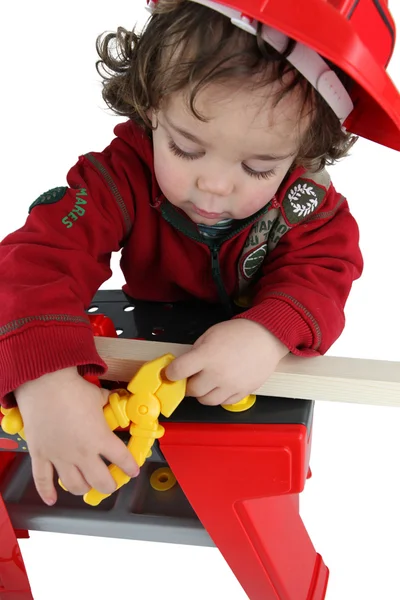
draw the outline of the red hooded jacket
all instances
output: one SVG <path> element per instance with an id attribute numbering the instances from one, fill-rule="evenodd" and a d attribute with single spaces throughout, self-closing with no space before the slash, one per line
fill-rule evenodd
<path id="1" fill-rule="evenodd" d="M 256 214 L 235 224 L 222 240 L 209 240 L 201 236 L 196 225 L 162 196 L 154 175 L 152 143 L 148 135 L 129 120 L 115 128 L 116 137 L 103 152 L 83 155 L 67 175 L 68 187 L 54 188 L 41 196 L 30 206 L 30 213 L 23 227 L 5 238 L 0 245 L 0 401 L 7 406 L 12 402 L 12 391 L 23 383 L 49 372 L 76 365 L 81 373 L 103 374 L 107 368 L 96 351 L 91 327 L 85 311 L 101 284 L 111 276 L 110 261 L 111 253 L 122 249 L 121 267 L 126 280 L 125 290 L 132 298 L 156 301 L 186 300 L 195 297 L 204 301 L 229 303 L 233 300 L 246 298 L 249 308 L 234 318 L 247 318 L 263 324 L 295 354 L 309 357 L 323 354 L 339 336 L 344 326 L 344 306 L 354 280 L 360 276 L 362 269 L 358 227 L 350 213 L 345 199 L 335 191 L 326 172 L 309 173 L 298 167 L 286 178 L 273 200 Z"/>

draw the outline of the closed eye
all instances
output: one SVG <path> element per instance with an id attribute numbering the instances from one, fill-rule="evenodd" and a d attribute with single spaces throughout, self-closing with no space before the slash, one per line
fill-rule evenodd
<path id="1" fill-rule="evenodd" d="M 185 151 L 178 147 L 171 138 L 168 143 L 169 148 L 173 154 L 183 159 L 188 160 L 195 160 L 200 158 L 204 156 L 205 152 L 190 153 Z M 255 171 L 246 165 L 242 163 L 242 168 L 248 175 L 257 179 L 269 179 L 276 175 L 276 169 L 271 169 L 266 171 L 258 172 L 260 171 Z"/>
<path id="2" fill-rule="evenodd" d="M 242 164 L 242 166 L 245 172 L 252 177 L 254 177 L 258 179 L 269 179 L 275 176 L 276 172 L 276 170 L 275 169 L 271 169 L 266 171 L 255 171 L 244 164 Z"/>
<path id="3" fill-rule="evenodd" d="M 190 153 L 184 151 L 176 145 L 174 141 L 171 138 L 168 143 L 169 148 L 172 152 L 175 155 L 181 158 L 188 160 L 194 160 L 200 158 L 204 155 L 204 152 Z"/>

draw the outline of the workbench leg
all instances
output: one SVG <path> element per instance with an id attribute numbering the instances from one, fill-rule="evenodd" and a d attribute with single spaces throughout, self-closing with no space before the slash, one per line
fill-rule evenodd
<path id="1" fill-rule="evenodd" d="M 250 600 L 321 600 L 325 598 L 329 572 L 321 557 L 314 548 L 298 512 L 298 494 L 238 501 L 234 507 L 234 512 L 225 527 L 235 528 L 237 544 L 241 551 L 235 553 L 224 541 L 224 532 L 216 522 L 212 523 L 206 518 L 212 528 L 209 532 L 225 557 L 249 596 Z M 251 561 L 258 572 L 258 582 L 249 577 L 248 565 Z M 247 556 L 244 562 L 243 552 Z"/>
<path id="2" fill-rule="evenodd" d="M 245 425 L 235 426 L 172 423 L 167 425 L 165 437 L 160 440 L 161 450 L 193 509 L 234 573 L 250 600 L 321 600 L 325 598 L 329 572 L 321 557 L 314 548 L 299 514 L 299 494 L 304 484 L 307 471 L 307 435 L 294 426 L 275 427 Z"/>
<path id="3" fill-rule="evenodd" d="M 15 532 L 12 525 L 4 502 L 0 494 L 0 600 L 33 600 L 29 582 Z"/>

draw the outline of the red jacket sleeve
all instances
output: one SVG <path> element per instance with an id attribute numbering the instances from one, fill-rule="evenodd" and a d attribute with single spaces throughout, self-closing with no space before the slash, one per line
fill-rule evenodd
<path id="1" fill-rule="evenodd" d="M 290 230 L 283 237 L 264 263 L 262 275 L 256 287 L 252 307 L 234 318 L 247 318 L 261 323 L 287 346 L 292 353 L 304 356 L 315 356 L 324 354 L 340 335 L 345 325 L 344 307 L 354 280 L 362 274 L 363 262 L 359 246 L 359 230 L 356 222 L 350 213 L 347 201 L 331 187 L 327 199 L 321 210 L 312 217 Z"/>
<path id="2" fill-rule="evenodd" d="M 99 286 L 111 276 L 110 263 L 111 253 L 120 249 L 133 217 L 133 199 L 127 206 L 125 202 L 130 190 L 123 189 L 124 201 L 116 185 L 107 180 L 110 176 L 96 161 L 96 154 L 80 158 L 77 164 L 68 173 L 67 180 L 69 187 L 56 188 L 42 195 L 31 207 L 30 213 L 23 227 L 5 238 L 0 245 L 0 402 L 8 406 L 13 398 L 7 395 L 23 383 L 47 373 L 72 366 L 81 367 L 81 373 L 104 373 L 107 367 L 96 351 L 90 323 L 85 312 Z"/>

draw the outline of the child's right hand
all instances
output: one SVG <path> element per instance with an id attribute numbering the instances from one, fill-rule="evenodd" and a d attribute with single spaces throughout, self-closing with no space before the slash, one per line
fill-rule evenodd
<path id="1" fill-rule="evenodd" d="M 116 484 L 101 456 L 118 466 L 129 476 L 134 477 L 138 475 L 139 469 L 133 457 L 125 445 L 109 428 L 103 414 L 103 407 L 107 404 L 109 392 L 86 381 L 79 375 L 77 369 L 73 367 L 45 375 L 35 380 L 27 382 L 14 391 L 24 424 L 25 435 L 32 461 L 32 472 L 37 491 L 45 503 L 52 505 L 57 501 L 57 493 L 53 482 L 54 466 L 63 485 L 74 495 L 83 495 L 92 487 L 102 493 L 109 494 L 116 490 Z"/>

